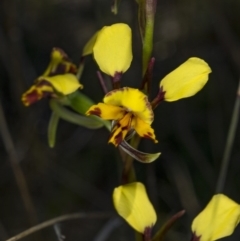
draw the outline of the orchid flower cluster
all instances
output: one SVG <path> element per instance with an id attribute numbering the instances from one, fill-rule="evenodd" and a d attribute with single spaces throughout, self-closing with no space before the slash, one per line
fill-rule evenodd
<path id="1" fill-rule="evenodd" d="M 60 117 L 72 123 L 81 125 L 87 128 L 96 129 L 105 126 L 110 133 L 108 142 L 119 148 L 126 153 L 123 163 L 129 168 L 124 169 L 125 177 L 129 177 L 132 164 L 126 157 L 128 155 L 132 158 L 144 163 L 149 163 L 155 161 L 161 153 L 150 154 L 139 151 L 136 146 L 140 138 L 146 138 L 158 143 L 152 124 L 154 120 L 154 109 L 163 101 L 170 102 L 193 96 L 202 89 L 207 82 L 211 69 L 205 61 L 197 57 L 192 57 L 161 79 L 155 98 L 149 99 L 149 88 L 154 63 L 154 59 L 149 59 L 140 87 L 136 88 L 121 85 L 121 79 L 123 75 L 130 67 L 133 58 L 132 49 L 132 34 L 131 29 L 126 23 L 117 23 L 110 26 L 106 26 L 96 32 L 84 47 L 79 68 L 74 64 L 63 50 L 56 48 L 52 50 L 50 62 L 45 72 L 35 80 L 34 84 L 22 95 L 22 102 L 26 107 L 44 98 L 48 98 L 53 112 L 49 125 L 49 143 L 52 148 L 55 144 L 56 126 Z M 148 197 L 145 185 L 132 178 L 123 178 L 120 186 L 114 189 L 113 196 L 113 203 L 119 215 L 124 218 L 129 225 L 142 235 L 144 241 L 157 241 L 162 234 L 161 228 L 152 238 L 152 230 L 157 220 L 157 215 Z M 232 234 L 240 219 L 240 205 L 223 194 L 215 194 L 202 212 L 192 221 L 192 241 L 213 241 Z M 102 102 L 95 104 L 90 98 L 78 90 L 84 87 L 79 81 L 86 56 L 91 54 L 102 72 L 110 77 L 112 82 L 112 89 L 108 90 L 100 73 L 99 78 L 105 92 Z"/>

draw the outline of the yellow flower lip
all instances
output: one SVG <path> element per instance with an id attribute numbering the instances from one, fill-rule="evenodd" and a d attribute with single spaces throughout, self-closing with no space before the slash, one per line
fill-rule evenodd
<path id="1" fill-rule="evenodd" d="M 85 113 L 88 115 L 96 115 L 106 120 L 114 120 L 115 124 L 112 129 L 110 137 L 109 142 L 117 146 L 122 142 L 129 131 L 133 129 L 142 137 L 152 139 L 156 144 L 157 141 L 153 130 L 150 125 L 153 122 L 154 116 L 151 106 L 148 100 L 147 96 L 137 89 L 126 87 L 111 91 L 104 96 L 103 102 L 93 106 Z"/>
<path id="2" fill-rule="evenodd" d="M 132 59 L 132 35 L 130 27 L 126 24 L 122 23 L 117 23 L 110 26 L 106 26 L 101 29 L 94 34 L 92 38 L 88 41 L 83 50 L 83 56 L 93 53 L 94 58 L 102 71 L 107 74 L 113 77 L 117 74 L 126 72 L 130 66 Z"/>
<path id="3" fill-rule="evenodd" d="M 212 241 L 228 236 L 232 234 L 236 226 L 238 225 L 240 217 L 240 208 L 239 204 L 235 202 L 223 194 L 217 194 L 213 196 L 213 197 L 205 208 L 193 221 L 192 226 L 192 230 L 196 238 L 201 241 Z"/>
<path id="4" fill-rule="evenodd" d="M 58 75 L 50 77 L 41 77 L 39 78 L 40 82 L 42 80 L 46 81 L 51 84 L 55 91 L 63 95 L 67 95 L 72 93 L 76 91 L 76 90 L 80 88 L 82 89 L 83 87 L 79 82 L 76 76 L 72 74 L 67 74 L 69 73 L 62 75 Z"/>
<path id="5" fill-rule="evenodd" d="M 113 195 L 113 199 L 114 205 L 119 215 L 125 219 L 134 229 L 140 233 L 144 233 L 146 229 L 152 228 L 155 225 L 157 218 L 155 211 L 147 195 L 145 187 L 142 183 L 138 182 L 132 183 L 120 186 L 114 189 Z"/>
<path id="6" fill-rule="evenodd" d="M 205 61 L 201 59 L 196 57 L 190 58 L 181 65 L 166 76 L 162 79 L 160 83 L 160 87 L 164 93 L 164 101 L 174 101 L 195 95 L 199 91 L 200 91 L 207 82 L 209 73 L 211 73 L 211 69 Z"/>

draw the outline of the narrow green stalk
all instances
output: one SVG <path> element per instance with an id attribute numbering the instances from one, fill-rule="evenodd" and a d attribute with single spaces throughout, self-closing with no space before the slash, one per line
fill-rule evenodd
<path id="1" fill-rule="evenodd" d="M 122 184 L 130 183 L 136 181 L 136 177 L 134 168 L 133 163 L 134 159 L 129 155 L 126 152 L 125 155 L 123 159 L 124 165 L 122 177 Z M 137 148 L 140 142 L 140 138 L 141 139 L 138 135 L 136 135 L 131 139 L 130 144 L 132 147 Z"/>
<path id="2" fill-rule="evenodd" d="M 137 0 L 139 6 L 138 7 L 138 22 L 140 34 L 142 43 L 143 43 L 143 41 L 145 34 L 145 29 L 146 21 L 145 10 L 146 0 Z"/>
<path id="3" fill-rule="evenodd" d="M 52 114 L 49 122 L 48 129 L 48 141 L 49 147 L 53 148 L 55 146 L 56 136 L 56 132 L 59 121 L 59 119 L 60 119 L 58 114 L 54 111 L 52 111 Z"/>
<path id="4" fill-rule="evenodd" d="M 146 0 L 146 10 L 145 8 L 146 14 L 146 21 L 144 37 L 143 42 L 143 64 L 142 75 L 144 76 L 145 73 L 147 69 L 147 67 L 151 57 L 153 46 L 153 39 L 154 25 L 154 21 L 156 6 L 156 0 Z"/>
<path id="5" fill-rule="evenodd" d="M 80 80 L 84 69 L 84 57 L 81 57 L 80 63 L 78 69 L 76 76 L 78 80 Z"/>
<path id="6" fill-rule="evenodd" d="M 151 57 L 153 45 L 154 20 L 155 13 L 156 7 L 156 1 L 158 0 L 140 0 L 138 1 L 139 7 L 139 21 L 140 31 L 141 35 L 144 34 L 143 41 L 143 58 L 142 75 L 144 76 L 148 66 Z M 124 163 L 124 167 L 122 179 L 122 182 L 125 183 L 136 181 L 135 170 L 134 172 L 133 162 L 133 158 L 127 154 L 126 154 L 124 160 L 123 158 Z M 130 145 L 137 149 L 138 146 L 141 138 L 139 136 L 135 135 L 131 140 Z M 142 24 L 146 19 L 145 26 L 144 28 Z M 145 5 L 142 4 L 145 3 Z"/>
<path id="7" fill-rule="evenodd" d="M 216 189 L 216 193 L 221 193 L 223 190 L 225 182 L 229 164 L 232 148 L 235 137 L 237 126 L 239 118 L 240 102 L 240 80 L 239 83 L 239 87 L 238 85 L 237 95 L 234 107 L 231 121 L 228 133 L 226 144 L 223 156 L 221 167 L 217 183 Z"/>

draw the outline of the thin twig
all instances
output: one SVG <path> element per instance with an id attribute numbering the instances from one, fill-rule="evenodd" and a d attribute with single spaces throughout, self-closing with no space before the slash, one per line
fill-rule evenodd
<path id="1" fill-rule="evenodd" d="M 14 144 L 11 137 L 7 124 L 3 110 L 1 100 L 0 101 L 0 130 L 5 148 L 9 156 L 9 160 L 18 186 L 22 199 L 30 221 L 31 225 L 33 225 L 37 223 L 37 217 L 35 209 L 30 195 L 25 177 L 19 164 L 18 156 L 15 149 Z"/>
<path id="2" fill-rule="evenodd" d="M 216 193 L 219 193 L 223 191 L 224 186 L 228 169 L 231 153 L 233 144 L 235 137 L 237 126 L 239 118 L 240 102 L 240 79 L 239 82 L 236 99 L 234 107 L 230 125 L 227 138 L 226 144 L 223 156 L 221 167 L 217 183 L 216 189 Z"/>
<path id="3" fill-rule="evenodd" d="M 108 240 L 108 238 L 113 231 L 117 228 L 122 225 L 123 221 L 123 220 L 118 217 L 113 217 L 115 218 L 110 219 L 97 234 L 95 238 L 94 237 L 93 241 L 103 241 Z"/>
<path id="4" fill-rule="evenodd" d="M 84 213 L 82 212 L 78 213 L 68 214 L 54 218 L 39 224 L 31 228 L 26 230 L 11 238 L 4 241 L 14 241 L 19 240 L 33 233 L 45 228 L 64 221 L 68 220 L 86 218 L 94 219 L 97 218 L 107 218 L 113 215 L 114 214 L 108 213 Z"/>
<path id="5" fill-rule="evenodd" d="M 97 75 L 100 82 L 102 88 L 105 94 L 108 93 L 108 90 L 105 83 L 100 71 L 97 71 Z"/>

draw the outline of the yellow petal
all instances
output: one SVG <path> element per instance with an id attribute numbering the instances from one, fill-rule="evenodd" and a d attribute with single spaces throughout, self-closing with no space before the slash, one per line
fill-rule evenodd
<path id="1" fill-rule="evenodd" d="M 125 219 L 135 230 L 143 234 L 146 228 L 151 227 L 155 224 L 157 219 L 155 211 L 147 195 L 146 190 L 143 184 L 139 182 L 136 182 L 125 185 L 120 186 L 114 189 L 113 198 L 114 205 L 119 215 Z"/>
<path id="2" fill-rule="evenodd" d="M 105 73 L 111 76 L 114 76 L 116 72 L 121 73 L 126 71 L 129 67 L 131 63 L 132 59 L 132 36 L 130 27 L 127 24 L 120 23 L 114 24 L 110 26 L 106 26 L 99 31 L 93 50 L 94 57 L 101 70 Z"/>
<path id="3" fill-rule="evenodd" d="M 141 119 L 137 117 L 135 117 L 132 122 L 132 127 L 135 129 L 139 136 L 144 137 L 142 138 L 147 138 L 152 140 L 156 143 L 158 143 L 157 139 L 156 141 L 156 135 L 155 137 L 154 131 L 149 124 L 148 124 Z"/>
<path id="4" fill-rule="evenodd" d="M 131 125 L 132 117 L 133 117 L 131 113 L 127 113 L 125 116 L 116 123 L 111 132 L 110 138 L 109 139 L 109 143 L 111 143 L 115 145 L 116 146 L 118 146 L 124 139 L 131 127 Z"/>
<path id="5" fill-rule="evenodd" d="M 24 105 L 27 106 L 28 106 L 40 100 L 45 97 L 50 96 L 54 93 L 54 91 L 52 87 L 49 83 L 45 82 L 37 82 L 36 85 L 31 86 L 25 93 L 24 92 L 21 99 Z"/>
<path id="6" fill-rule="evenodd" d="M 152 109 L 147 96 L 137 89 L 126 87 L 125 87 L 115 90 L 114 90 L 106 94 L 103 100 L 106 104 L 125 107 L 124 108 L 128 111 L 129 111 L 133 112 L 135 116 L 137 116 L 142 119 L 145 123 L 151 124 L 153 120 L 154 116 Z"/>
<path id="7" fill-rule="evenodd" d="M 93 48 L 95 44 L 99 31 L 97 31 L 91 38 L 84 47 L 83 51 L 82 56 L 85 56 L 93 53 Z"/>
<path id="8" fill-rule="evenodd" d="M 76 73 L 77 69 L 76 67 L 71 61 L 63 50 L 59 48 L 53 48 L 52 52 L 51 53 L 51 59 L 49 64 L 42 76 L 50 76 L 63 74 L 68 73 Z"/>
<path id="9" fill-rule="evenodd" d="M 231 235 L 239 222 L 240 214 L 240 205 L 235 202 L 226 196 L 222 194 L 218 194 L 213 196 L 211 200 L 205 208 L 193 221 L 192 226 L 192 230 L 196 236 L 200 237 L 200 241 L 212 241 Z"/>
<path id="10" fill-rule="evenodd" d="M 169 101 L 175 101 L 179 99 L 189 97 L 194 95 L 203 88 L 206 83 L 208 79 L 208 74 L 211 73 L 211 69 L 205 61 L 199 58 L 192 57 L 162 79 L 160 83 L 160 87 L 166 92 L 164 96 L 164 100 Z"/>
<path id="11" fill-rule="evenodd" d="M 75 75 L 71 74 L 66 74 L 62 75 L 57 75 L 50 77 L 44 77 L 42 76 L 37 79 L 40 81 L 46 81 L 50 83 L 56 91 L 64 95 L 66 95 L 70 94 L 74 92 L 79 88 L 83 88 L 83 87 L 79 82 Z"/>
<path id="12" fill-rule="evenodd" d="M 107 105 L 103 103 L 99 103 L 96 105 L 91 106 L 87 112 L 86 111 L 86 115 L 95 115 L 101 117 L 102 119 L 109 120 L 118 120 L 122 118 L 124 116 L 125 112 L 123 108 L 116 106 Z"/>

